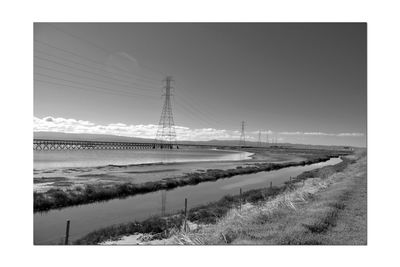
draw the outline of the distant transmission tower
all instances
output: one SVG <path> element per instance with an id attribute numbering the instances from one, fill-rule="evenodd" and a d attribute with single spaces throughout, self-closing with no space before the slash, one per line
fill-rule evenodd
<path id="1" fill-rule="evenodd" d="M 268 147 L 269 145 L 269 136 L 267 131 L 266 136 L 266 141 Z"/>
<path id="2" fill-rule="evenodd" d="M 240 137 L 239 146 L 245 146 L 246 143 L 245 138 L 245 121 L 242 121 L 241 124 L 241 133 Z"/>
<path id="3" fill-rule="evenodd" d="M 174 144 L 176 146 L 176 135 L 173 117 L 172 111 L 171 100 L 171 89 L 174 88 L 170 85 L 173 81 L 171 76 L 167 76 L 165 80 L 164 80 L 166 84 L 164 89 L 165 89 L 163 96 L 165 96 L 165 99 L 160 119 L 158 129 L 156 136 L 156 142 L 160 143 L 162 148 L 168 148 L 172 149 Z"/>
<path id="4" fill-rule="evenodd" d="M 261 135 L 261 131 L 259 131 L 258 135 L 258 139 L 257 146 L 260 147 L 262 146 Z"/>

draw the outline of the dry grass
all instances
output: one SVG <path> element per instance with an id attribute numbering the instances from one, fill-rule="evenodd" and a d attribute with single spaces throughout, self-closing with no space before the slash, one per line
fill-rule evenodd
<path id="1" fill-rule="evenodd" d="M 332 157 L 336 157 L 342 155 L 346 155 L 349 153 L 338 151 L 323 151 L 312 151 L 306 156 L 306 160 L 280 163 L 258 163 L 253 166 L 241 167 L 240 168 L 223 170 L 217 169 L 209 169 L 204 172 L 199 172 L 187 173 L 183 176 L 166 178 L 155 181 L 150 181 L 138 184 L 130 183 L 131 182 L 110 185 L 104 184 L 88 184 L 83 187 L 70 188 L 65 190 L 59 189 L 51 189 L 45 192 L 34 192 L 34 212 L 51 210 L 52 209 L 59 209 L 70 206 L 79 205 L 125 197 L 153 192 L 161 190 L 168 190 L 179 187 L 190 185 L 196 185 L 203 182 L 215 181 L 219 179 L 232 177 L 239 175 L 254 173 L 265 171 L 271 171 L 293 166 L 303 166 L 326 161 Z"/>
<path id="2" fill-rule="evenodd" d="M 357 154 L 357 162 L 348 166 L 343 172 L 331 173 L 322 177 L 311 178 L 297 183 L 283 193 L 272 199 L 254 204 L 246 203 L 241 210 L 234 208 L 215 224 L 203 225 L 196 231 L 189 233 L 179 233 L 174 236 L 176 244 L 194 245 L 215 244 L 290 244 L 298 245 L 303 244 L 366 244 L 366 154 Z M 359 212 L 354 216 L 354 211 Z"/>

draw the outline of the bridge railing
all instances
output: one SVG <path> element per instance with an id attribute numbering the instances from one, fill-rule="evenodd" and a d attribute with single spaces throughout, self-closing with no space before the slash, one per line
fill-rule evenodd
<path id="1" fill-rule="evenodd" d="M 105 149 L 112 150 L 135 149 L 178 149 L 179 145 L 175 144 L 155 143 L 157 142 L 151 143 L 123 142 L 97 141 L 68 140 L 57 140 L 37 139 L 33 139 L 33 150 L 74 150 Z"/>

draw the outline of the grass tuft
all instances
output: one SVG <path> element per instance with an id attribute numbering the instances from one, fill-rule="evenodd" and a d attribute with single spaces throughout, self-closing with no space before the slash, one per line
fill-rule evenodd
<path id="1" fill-rule="evenodd" d="M 261 163 L 256 166 L 245 167 L 225 170 L 213 169 L 209 169 L 204 172 L 189 173 L 182 177 L 167 178 L 157 181 L 148 182 L 140 184 L 124 183 L 111 186 L 97 185 L 87 185 L 82 188 L 62 190 L 60 189 L 52 189 L 42 193 L 34 192 L 34 212 L 43 211 L 77 205 L 86 204 L 99 201 L 105 201 L 117 198 L 123 198 L 139 194 L 143 194 L 160 190 L 167 190 L 182 186 L 191 185 L 195 185 L 204 182 L 215 181 L 222 178 L 228 178 L 233 176 L 280 169 L 293 166 L 306 165 L 327 161 L 331 158 L 340 155 L 336 152 L 330 152 L 329 154 L 310 156 L 308 160 L 299 162 L 275 163 Z M 261 200 L 262 196 L 253 194 L 249 202 L 255 202 Z M 312 176 L 317 174 L 309 173 Z"/>

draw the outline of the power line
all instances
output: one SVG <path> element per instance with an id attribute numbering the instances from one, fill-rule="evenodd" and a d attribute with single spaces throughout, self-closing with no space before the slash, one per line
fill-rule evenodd
<path id="1" fill-rule="evenodd" d="M 67 82 L 78 85 L 79 86 L 84 86 L 92 88 L 95 88 L 108 91 L 109 92 L 120 92 L 129 94 L 132 92 L 116 90 L 111 90 L 108 88 L 101 87 L 92 85 L 88 85 L 83 83 L 79 83 L 71 80 L 65 79 L 60 78 L 44 74 L 39 73 L 35 73 L 35 75 L 43 76 L 48 78 L 60 81 Z M 156 97 L 154 96 L 138 94 L 134 94 L 137 95 L 149 97 Z"/>
<path id="2" fill-rule="evenodd" d="M 191 99 L 188 95 L 186 97 L 185 95 L 181 93 L 182 94 L 177 95 L 180 99 L 179 103 L 180 102 L 181 102 L 185 103 L 194 110 L 195 113 L 197 113 L 207 120 L 208 121 L 213 123 L 210 124 L 215 124 L 215 126 L 219 126 L 222 123 L 214 119 L 215 115 L 216 114 L 209 113 L 208 114 L 207 109 L 201 108 L 199 107 L 198 102 Z M 205 103 L 202 103 L 202 107 L 204 104 Z"/>
<path id="3" fill-rule="evenodd" d="M 105 90 L 101 90 L 94 88 L 86 88 L 68 85 L 51 81 L 48 81 L 35 78 L 34 81 L 36 82 L 40 82 L 55 85 L 72 88 L 75 89 L 86 91 L 93 91 L 100 92 L 108 94 L 115 95 L 131 97 L 137 99 L 137 96 L 141 96 L 153 98 L 152 96 L 141 95 L 137 94 L 125 94 L 121 92 L 117 91 L 118 92 Z"/>
<path id="4" fill-rule="evenodd" d="M 119 81 L 123 81 L 122 80 L 116 79 L 112 77 L 107 76 L 102 74 L 90 71 L 78 68 L 67 65 L 63 63 L 61 63 L 45 57 L 35 55 L 34 58 L 36 58 L 40 60 L 43 60 L 49 62 L 75 70 L 77 70 L 88 73 L 101 77 L 105 77 L 105 78 Z M 125 80 L 124 82 L 126 82 Z"/>
<path id="5" fill-rule="evenodd" d="M 216 126 L 218 126 L 222 124 L 218 122 L 217 121 L 209 117 L 193 104 L 191 104 L 183 99 L 184 98 L 180 98 L 180 101 L 177 103 L 179 103 L 186 106 L 193 111 L 196 115 L 196 116 L 201 117 L 207 121 L 208 121 L 209 124 L 213 124 Z"/>
<path id="6" fill-rule="evenodd" d="M 222 124 L 218 121 L 214 119 L 214 117 L 215 115 L 210 114 L 212 113 L 207 113 L 205 109 L 200 108 L 194 101 L 190 101 L 189 98 L 186 98 L 186 101 L 183 96 L 179 99 L 182 101 L 186 103 L 190 106 L 197 112 L 205 118 L 213 122 L 217 125 L 218 125 Z"/>
<path id="7" fill-rule="evenodd" d="M 194 100 L 188 95 L 185 96 L 183 93 L 182 93 L 177 96 L 185 99 L 187 100 L 187 101 L 190 105 L 194 105 L 195 106 L 194 102 L 195 103 L 197 103 L 199 102 Z M 199 109 L 199 112 L 203 113 L 204 115 L 209 116 L 212 118 L 215 116 L 213 113 L 209 113 L 207 112 L 207 108 L 205 109 Z M 206 103 L 205 104 L 203 101 L 202 106 L 205 106 Z M 186 92 L 184 91 L 182 90 L 182 92 Z"/>
<path id="8" fill-rule="evenodd" d="M 34 40 L 35 42 L 52 48 L 75 56 L 81 59 L 83 59 L 82 58 L 86 60 L 94 63 L 98 65 L 104 65 L 104 63 L 98 61 L 74 52 L 49 44 L 49 43 L 38 40 Z M 117 66 L 114 66 L 114 67 L 127 74 L 130 76 L 135 76 L 135 79 L 141 79 L 145 81 L 156 82 L 151 78 L 145 78 L 145 76 L 142 76 L 136 75 L 124 69 Z"/>
<path id="9" fill-rule="evenodd" d="M 204 126 L 209 127 L 210 123 L 202 118 L 198 116 L 198 114 L 194 111 L 186 106 L 181 102 L 176 102 L 176 108 L 180 109 L 185 112 L 183 113 L 186 115 L 188 115 L 196 121 L 200 121 Z"/>
<path id="10" fill-rule="evenodd" d="M 83 70 L 79 68 L 73 67 L 64 63 L 47 58 L 40 55 L 36 55 L 33 57 L 43 60 L 67 67 L 76 70 L 76 69 L 99 76 L 103 77 L 127 84 L 127 83 L 132 84 L 130 83 L 135 84 L 138 86 L 143 86 L 143 84 L 138 84 L 138 82 L 136 81 L 131 80 L 117 79 L 117 78 L 104 75 L 97 72 L 90 71 L 86 70 Z M 79 65 L 86 67 L 93 68 L 93 66 L 88 65 L 77 62 L 72 60 L 68 60 L 63 58 L 39 51 L 41 53 L 52 57 L 61 59 L 65 61 L 70 62 L 74 64 Z M 99 71 L 107 73 L 106 69 L 94 67 L 94 69 L 101 70 Z M 147 86 L 149 85 L 144 85 Z"/>
<path id="11" fill-rule="evenodd" d="M 101 50 L 106 52 L 107 53 L 112 54 L 109 50 L 103 47 L 99 46 L 99 45 L 92 42 L 84 39 L 80 37 L 70 33 L 64 30 L 59 28 L 60 27 L 53 25 L 55 24 L 48 24 L 58 31 L 68 35 L 76 39 L 86 43 L 95 47 Z M 165 74 L 159 71 L 157 71 L 148 67 L 149 66 L 142 65 L 146 68 L 151 71 L 155 73 L 161 74 L 161 75 L 165 76 Z"/>
<path id="12" fill-rule="evenodd" d="M 217 126 L 221 125 L 221 123 L 209 117 L 198 108 L 196 108 L 196 105 L 192 103 L 189 102 L 189 99 L 187 99 L 187 101 L 184 99 L 182 94 L 179 94 L 178 97 L 181 96 L 180 99 L 180 101 L 176 102 L 179 105 L 187 111 L 193 114 L 195 119 L 198 120 L 202 120 L 200 121 L 205 122 L 204 126 L 208 126 L 211 124 L 215 124 L 215 126 Z"/>
<path id="13" fill-rule="evenodd" d="M 208 117 L 200 109 L 196 108 L 193 104 L 189 103 L 185 104 L 187 100 L 181 99 L 183 101 L 177 102 L 185 111 L 191 113 L 188 115 L 192 114 L 195 119 L 203 122 L 205 126 L 208 126 L 211 122 Z M 98 76 L 108 78 L 106 79 L 111 79 L 110 77 L 97 73 L 79 68 L 75 68 L 69 65 L 64 64 L 50 59 L 39 56 L 34 56 L 42 60 L 43 60 L 59 65 L 64 66 L 73 70 L 77 70 Z M 95 79 L 80 75 L 69 72 L 53 69 L 42 66 L 38 66 L 38 67 L 56 72 L 63 73 L 76 77 L 79 77 L 85 79 L 93 80 L 97 82 L 102 82 L 111 84 L 111 82 L 107 82 L 102 80 L 95 80 Z M 93 86 L 87 84 L 79 83 L 75 81 L 69 80 L 48 75 L 41 73 L 36 72 L 36 74 L 44 76 L 52 79 L 59 80 L 66 82 L 72 82 L 76 87 L 76 84 L 86 86 Z M 95 87 L 102 90 L 108 90 L 105 92 L 109 92 L 109 89 L 104 87 L 94 86 Z M 129 89 L 134 89 L 149 92 L 138 88 L 134 88 L 131 86 L 129 86 Z M 213 120 L 217 126 L 221 124 Z M 124 93 L 131 93 L 126 91 L 121 91 Z M 126 83 L 124 83 L 124 87 L 127 87 Z M 122 87 L 121 85 L 118 86 Z"/>
<path id="14" fill-rule="evenodd" d="M 63 71 L 58 70 L 41 66 L 35 66 L 35 68 L 50 70 L 50 71 L 54 72 L 67 74 L 71 76 L 85 79 L 108 84 L 116 86 L 124 87 L 129 89 L 133 89 L 141 91 L 148 92 L 148 90 L 137 88 L 127 85 L 120 85 L 120 84 L 108 81 L 98 80 L 100 79 L 95 79 L 90 77 L 86 77 L 81 75 L 69 72 Z"/>

